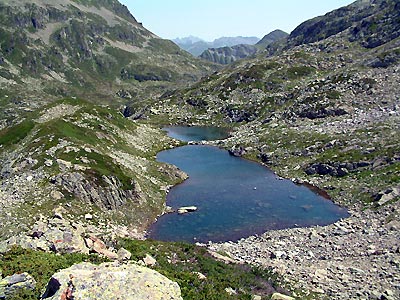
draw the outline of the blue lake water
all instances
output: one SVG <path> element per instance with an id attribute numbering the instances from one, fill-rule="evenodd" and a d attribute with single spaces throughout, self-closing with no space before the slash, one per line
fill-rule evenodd
<path id="1" fill-rule="evenodd" d="M 179 185 L 173 187 L 167 197 L 167 205 L 171 206 L 176 209 L 182 206 L 198 206 L 198 211 L 181 215 L 174 213 L 161 216 L 157 222 L 150 228 L 149 238 L 166 241 L 181 241 L 196 242 L 237 240 L 241 238 L 256 234 L 260 234 L 271 229 L 279 229 L 299 226 L 324 225 L 332 223 L 348 215 L 347 211 L 312 191 L 306 187 L 297 185 L 288 180 L 281 180 L 267 168 L 257 163 L 229 155 L 227 151 L 215 147 L 207 146 L 190 145 L 161 152 L 156 156 L 159 161 L 175 165 L 190 175 L 189 179 Z"/>

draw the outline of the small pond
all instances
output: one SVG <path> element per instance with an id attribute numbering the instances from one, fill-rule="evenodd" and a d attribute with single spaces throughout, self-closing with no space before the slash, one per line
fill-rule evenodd
<path id="1" fill-rule="evenodd" d="M 210 146 L 190 145 L 160 152 L 156 158 L 160 161 L 175 165 L 190 175 L 189 179 L 179 185 L 173 187 L 167 197 L 167 205 L 171 206 L 176 209 L 182 206 L 197 206 L 197 211 L 185 214 L 172 213 L 161 216 L 157 222 L 150 228 L 149 238 L 166 241 L 181 241 L 196 242 L 237 240 L 241 238 L 256 234 L 260 234 L 268 230 L 316 225 L 326 225 L 348 216 L 347 211 L 304 186 L 294 184 L 289 180 L 282 180 L 267 168 L 255 162 L 232 156 L 225 150 Z M 179 127 L 179 135 L 183 135 L 183 129 L 191 130 L 196 129 L 196 136 L 208 136 L 194 127 Z"/>

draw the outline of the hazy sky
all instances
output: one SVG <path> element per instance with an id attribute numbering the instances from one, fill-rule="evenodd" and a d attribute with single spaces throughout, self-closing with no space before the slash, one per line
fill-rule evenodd
<path id="1" fill-rule="evenodd" d="M 275 29 L 280 29 L 289 33 L 302 22 L 313 17 L 322 15 L 332 10 L 352 3 L 355 0 L 119 0 L 126 5 L 137 20 L 142 23 L 149 30 L 161 37 L 170 39 L 192 35 L 202 38 L 209 41 L 222 36 L 256 36 L 260 38 Z"/>

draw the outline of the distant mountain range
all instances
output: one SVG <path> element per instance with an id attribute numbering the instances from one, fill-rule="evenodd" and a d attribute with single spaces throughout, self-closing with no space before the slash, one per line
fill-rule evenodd
<path id="1" fill-rule="evenodd" d="M 175 43 L 182 49 L 185 50 L 195 56 L 199 56 L 206 50 L 210 48 L 230 47 L 241 44 L 249 45 L 253 45 L 257 43 L 260 39 L 257 37 L 244 37 L 240 36 L 234 37 L 223 37 L 213 40 L 215 41 L 209 42 L 205 41 L 197 37 L 189 36 L 190 37 L 178 38 L 171 40 Z"/>
<path id="2" fill-rule="evenodd" d="M 235 61 L 254 55 L 261 50 L 263 50 L 273 43 L 279 40 L 283 40 L 289 36 L 287 33 L 281 30 L 274 30 L 266 35 L 259 41 L 255 45 L 249 44 L 240 44 L 232 46 L 228 46 L 216 48 L 210 48 L 205 50 L 199 57 L 205 60 L 220 64 L 229 64 Z"/>

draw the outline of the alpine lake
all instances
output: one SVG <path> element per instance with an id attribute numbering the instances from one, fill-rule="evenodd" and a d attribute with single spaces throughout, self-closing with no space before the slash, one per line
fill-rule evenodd
<path id="1" fill-rule="evenodd" d="M 227 151 L 212 146 L 198 145 L 187 145 L 158 153 L 157 161 L 175 165 L 190 176 L 187 180 L 171 189 L 167 196 L 167 205 L 172 207 L 175 212 L 163 215 L 152 226 L 149 231 L 148 238 L 161 241 L 212 242 L 235 241 L 241 238 L 263 233 L 269 230 L 330 224 L 349 215 L 347 210 L 334 204 L 333 202 L 307 187 L 303 185 L 298 185 L 289 180 L 280 178 L 266 167 L 258 163 L 230 155 Z M 225 129 L 213 127 L 193 127 L 177 126 L 164 128 L 171 137 L 184 141 L 216 140 L 226 138 L 229 132 Z M 196 211 L 180 214 L 176 212 L 180 207 L 195 206 Z"/>

